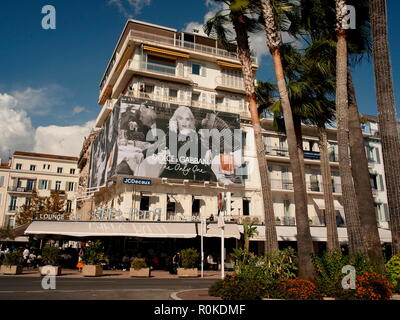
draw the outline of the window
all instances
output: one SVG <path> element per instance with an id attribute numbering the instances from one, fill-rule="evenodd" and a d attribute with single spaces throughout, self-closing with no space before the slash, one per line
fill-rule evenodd
<path id="1" fill-rule="evenodd" d="M 289 217 L 290 215 L 290 200 L 283 200 L 284 208 L 284 215 L 285 217 Z"/>
<path id="2" fill-rule="evenodd" d="M 250 200 L 246 199 L 243 199 L 243 216 L 249 216 L 250 208 Z"/>
<path id="3" fill-rule="evenodd" d="M 16 170 L 21 170 L 22 168 L 22 164 L 18 163 L 16 165 Z"/>
<path id="4" fill-rule="evenodd" d="M 47 167 L 48 170 L 50 170 L 50 164 L 48 164 Z"/>
<path id="5" fill-rule="evenodd" d="M 0 187 L 3 187 L 4 183 L 4 176 L 0 176 Z"/>
<path id="6" fill-rule="evenodd" d="M 15 211 L 16 209 L 17 197 L 15 196 L 11 196 L 10 202 L 9 211 Z"/>
<path id="7" fill-rule="evenodd" d="M 46 164 L 43 164 L 43 169 L 46 169 Z"/>
<path id="8" fill-rule="evenodd" d="M 310 176 L 310 190 L 313 191 L 318 192 L 320 191 L 318 179 L 318 175 L 316 173 L 312 173 Z"/>
<path id="9" fill-rule="evenodd" d="M 178 94 L 178 90 L 174 89 L 169 89 L 169 97 L 177 98 Z"/>
<path id="10" fill-rule="evenodd" d="M 245 147 L 246 145 L 247 136 L 247 132 L 243 131 L 242 134 L 242 147 Z"/>
<path id="11" fill-rule="evenodd" d="M 36 165 L 30 165 L 30 171 L 36 171 Z"/>
<path id="12" fill-rule="evenodd" d="M 31 204 L 31 198 L 30 197 L 26 197 L 25 200 L 25 205 L 28 206 Z"/>
<path id="13" fill-rule="evenodd" d="M 193 199 L 192 206 L 192 216 L 199 216 L 200 212 L 201 202 L 200 204 L 200 199 Z"/>
<path id="14" fill-rule="evenodd" d="M 72 200 L 67 200 L 66 208 L 66 212 L 69 213 L 73 212 L 72 211 Z"/>
<path id="15" fill-rule="evenodd" d="M 150 199 L 150 197 L 148 196 L 141 196 L 140 205 L 140 210 L 143 211 L 149 211 Z"/>
<path id="16" fill-rule="evenodd" d="M 75 169 L 70 169 L 70 174 L 75 174 Z"/>
<path id="17" fill-rule="evenodd" d="M 74 182 L 68 182 L 67 192 L 68 191 L 74 191 Z"/>
<path id="18" fill-rule="evenodd" d="M 39 187 L 39 189 L 43 190 L 47 190 L 48 188 L 48 181 L 46 180 L 40 180 Z"/>
<path id="19" fill-rule="evenodd" d="M 192 93 L 192 101 L 194 101 L 198 102 L 200 99 L 200 93 Z"/>
<path id="20" fill-rule="evenodd" d="M 61 181 L 56 181 L 55 188 L 56 191 L 60 191 L 61 189 Z"/>
<path id="21" fill-rule="evenodd" d="M 192 66 L 192 71 L 191 73 L 196 75 L 200 75 L 201 71 L 200 73 L 201 69 L 201 65 L 199 64 L 197 64 L 193 63 Z"/>
<path id="22" fill-rule="evenodd" d="M 35 189 L 35 183 L 36 181 L 32 179 L 28 179 L 27 182 L 27 184 L 26 191 L 30 191 L 34 189 Z"/>
<path id="23" fill-rule="evenodd" d="M 60 174 L 63 172 L 63 168 L 62 167 L 58 167 L 57 169 L 57 173 L 61 173 Z"/>
<path id="24" fill-rule="evenodd" d="M 370 174 L 370 180 L 372 189 L 377 190 L 378 190 L 378 184 L 377 175 L 373 174 Z"/>

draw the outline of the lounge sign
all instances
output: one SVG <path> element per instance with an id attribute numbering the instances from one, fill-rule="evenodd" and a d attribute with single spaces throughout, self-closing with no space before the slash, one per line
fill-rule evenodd
<path id="1" fill-rule="evenodd" d="M 151 185 L 153 181 L 144 179 L 126 178 L 123 178 L 123 183 L 126 184 L 144 185 Z"/>

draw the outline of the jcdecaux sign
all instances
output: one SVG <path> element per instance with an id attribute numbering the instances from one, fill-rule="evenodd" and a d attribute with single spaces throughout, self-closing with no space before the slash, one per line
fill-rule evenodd
<path id="1" fill-rule="evenodd" d="M 153 181 L 144 179 L 126 178 L 123 178 L 123 183 L 126 184 L 143 185 L 151 185 Z"/>

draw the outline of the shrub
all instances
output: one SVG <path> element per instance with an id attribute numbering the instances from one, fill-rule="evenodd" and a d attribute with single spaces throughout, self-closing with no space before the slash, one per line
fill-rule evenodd
<path id="1" fill-rule="evenodd" d="M 212 284 L 208 291 L 208 294 L 211 296 L 220 297 L 222 294 L 223 284 L 224 286 L 224 280 L 218 280 Z"/>
<path id="2" fill-rule="evenodd" d="M 397 254 L 392 257 L 386 264 L 386 268 L 387 276 L 388 280 L 392 282 L 394 289 L 396 292 L 400 292 L 400 254 Z"/>
<path id="3" fill-rule="evenodd" d="M 85 248 L 82 256 L 82 260 L 85 264 L 90 265 L 99 265 L 104 262 L 108 263 L 108 258 L 104 253 L 104 248 L 100 240 L 98 240 L 94 242 L 90 242 L 89 246 Z"/>
<path id="4" fill-rule="evenodd" d="M 284 250 L 273 252 L 265 256 L 257 257 L 253 254 L 241 249 L 234 249 L 233 256 L 235 260 L 235 272 L 239 278 L 245 280 L 249 279 L 266 281 L 271 283 L 277 281 L 287 280 L 296 277 L 297 263 L 295 253 L 292 247 Z"/>
<path id="5" fill-rule="evenodd" d="M 317 287 L 323 295 L 343 299 L 347 299 L 353 295 L 348 290 L 344 290 L 341 282 L 345 274 L 342 273 L 342 268 L 347 265 L 351 265 L 355 267 L 356 271 L 356 274 L 360 274 L 364 272 L 375 272 L 374 268 L 372 264 L 360 254 L 356 255 L 353 257 L 345 256 L 340 249 L 328 252 L 325 252 L 322 257 L 318 257 L 314 254 L 312 258 L 317 273 L 316 282 Z"/>
<path id="6" fill-rule="evenodd" d="M 198 264 L 199 254 L 197 250 L 193 248 L 187 248 L 189 249 L 185 249 L 181 250 L 180 254 L 181 258 L 181 263 L 182 267 L 187 269 L 192 268 L 196 268 Z"/>
<path id="7" fill-rule="evenodd" d="M 350 291 L 354 294 L 354 298 L 358 300 L 389 300 L 393 293 L 392 290 L 393 286 L 384 276 L 374 272 L 373 273 L 365 272 L 356 278 L 356 289 Z"/>
<path id="8" fill-rule="evenodd" d="M 131 268 L 135 269 L 136 270 L 143 269 L 141 268 L 146 268 L 148 267 L 146 263 L 145 259 L 141 258 L 135 258 L 131 263 Z"/>
<path id="9" fill-rule="evenodd" d="M 42 249 L 42 259 L 44 263 L 44 264 L 49 265 L 55 266 L 58 265 L 59 252 L 59 248 L 58 247 L 46 246 Z"/>
<path id="10" fill-rule="evenodd" d="M 275 291 L 269 291 L 269 297 L 274 298 L 286 299 L 291 300 L 321 300 L 322 296 L 315 283 L 311 281 L 307 280 L 299 279 L 289 279 L 291 280 L 282 281 L 278 283 L 274 287 Z"/>
<path id="11" fill-rule="evenodd" d="M 18 251 L 11 251 L 13 252 L 8 252 L 5 256 L 3 261 L 3 265 L 7 266 L 18 265 L 22 265 L 22 252 Z"/>
<path id="12" fill-rule="evenodd" d="M 217 284 L 213 287 L 214 293 L 221 297 L 224 300 L 260 300 L 264 295 L 266 286 L 266 282 L 257 280 L 249 279 L 244 280 L 239 278 L 235 275 L 227 275 L 225 279 L 221 283 Z"/>

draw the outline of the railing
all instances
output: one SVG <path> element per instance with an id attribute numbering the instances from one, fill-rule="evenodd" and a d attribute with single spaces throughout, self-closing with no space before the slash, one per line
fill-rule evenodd
<path id="1" fill-rule="evenodd" d="M 271 189 L 282 190 L 294 190 L 293 184 L 293 180 L 275 179 L 270 179 Z M 307 191 L 310 192 L 323 192 L 323 185 L 318 182 L 306 182 Z M 332 185 L 333 189 L 333 193 L 341 193 L 341 184 L 334 184 Z"/>
<path id="2" fill-rule="evenodd" d="M 280 148 L 269 145 L 265 145 L 265 151 L 267 155 L 275 156 L 288 157 L 289 157 L 289 153 L 287 149 Z"/>
<path id="3" fill-rule="evenodd" d="M 14 212 L 18 210 L 18 206 L 14 205 L 16 206 L 9 206 L 8 209 L 9 212 Z"/>
<path id="4" fill-rule="evenodd" d="M 313 216 L 309 218 L 309 222 L 311 226 L 325 226 L 326 224 L 325 217 L 323 216 Z"/>
<path id="5" fill-rule="evenodd" d="M 304 151 L 304 158 L 307 159 L 316 160 L 320 160 L 320 152 L 305 150 Z"/>
<path id="6" fill-rule="evenodd" d="M 286 217 L 277 217 L 275 220 L 275 225 L 282 226 L 295 226 L 296 224 L 296 222 L 295 217 L 290 217 L 284 216 Z"/>
<path id="7" fill-rule="evenodd" d="M 219 86 L 228 87 L 243 90 L 245 90 L 244 82 L 243 79 L 236 78 L 232 77 L 222 77 L 220 76 L 216 78 L 216 85 Z"/>
<path id="8" fill-rule="evenodd" d="M 37 188 L 34 187 L 24 187 L 12 186 L 8 186 L 8 191 L 15 192 L 31 192 Z"/>
<path id="9" fill-rule="evenodd" d="M 270 179 L 271 189 L 286 190 L 293 190 L 293 182 L 288 180 L 274 179 Z"/>

